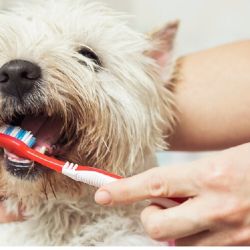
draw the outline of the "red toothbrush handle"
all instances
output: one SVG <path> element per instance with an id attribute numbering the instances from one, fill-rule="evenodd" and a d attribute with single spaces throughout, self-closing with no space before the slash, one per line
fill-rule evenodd
<path id="1" fill-rule="evenodd" d="M 61 172 L 62 168 L 63 167 L 65 163 L 54 158 L 45 155 L 31 148 L 25 144 L 25 143 L 18 139 L 11 136 L 0 133 L 0 147 L 4 148 L 10 152 L 19 156 L 19 157 L 26 158 L 41 164 L 42 165 L 52 169 L 58 172 Z"/>
<path id="2" fill-rule="evenodd" d="M 29 147 L 23 142 L 11 136 L 0 133 L 0 147 L 7 149 L 8 151 L 17 155 L 20 157 L 29 159 L 30 160 L 40 163 L 40 164 L 58 172 L 61 173 L 64 166 L 65 166 L 65 162 L 56 159 L 48 156 L 37 151 Z M 90 171 L 99 173 L 104 175 L 109 176 L 115 179 L 119 179 L 124 178 L 120 176 L 112 173 L 110 173 L 104 170 L 92 167 L 86 166 L 78 166 L 76 170 L 79 171 Z M 186 201 L 188 199 L 186 198 L 169 198 L 172 200 L 178 203 L 182 203 Z"/>

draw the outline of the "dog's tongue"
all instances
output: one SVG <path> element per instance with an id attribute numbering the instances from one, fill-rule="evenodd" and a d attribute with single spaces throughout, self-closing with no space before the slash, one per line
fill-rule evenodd
<path id="1" fill-rule="evenodd" d="M 60 134 L 62 126 L 62 121 L 60 118 L 56 117 L 52 117 L 38 116 L 39 117 L 26 116 L 22 122 L 21 124 L 21 128 L 27 130 L 27 131 L 31 131 L 36 138 L 36 143 L 34 149 L 38 150 L 44 147 L 49 151 L 51 151 L 51 149 L 52 145 L 56 143 L 58 141 Z"/>

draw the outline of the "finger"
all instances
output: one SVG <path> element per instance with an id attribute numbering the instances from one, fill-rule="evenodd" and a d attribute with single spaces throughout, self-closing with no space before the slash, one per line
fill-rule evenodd
<path id="1" fill-rule="evenodd" d="M 175 245 L 178 246 L 208 246 L 211 244 L 205 244 L 206 242 L 208 243 L 208 240 L 212 234 L 211 233 L 210 231 L 205 231 L 201 232 L 191 236 L 185 237 L 175 240 Z"/>
<path id="2" fill-rule="evenodd" d="M 108 204 L 112 205 L 117 204 L 128 204 L 137 201 L 155 197 L 188 197 L 197 195 L 199 188 L 197 185 L 197 180 L 196 176 L 200 168 L 198 163 L 186 164 L 182 166 L 160 167 L 154 168 L 140 174 L 111 183 L 100 188 L 97 192 L 95 198 L 96 202 L 98 203 L 107 205 Z"/>
<path id="3" fill-rule="evenodd" d="M 144 209 L 141 215 L 141 220 L 146 232 L 148 233 L 150 237 L 156 240 L 160 241 L 164 241 L 181 238 L 201 232 L 209 228 L 209 223 L 205 219 L 205 214 L 203 206 L 199 205 L 200 202 L 195 200 L 188 200 L 188 201 L 176 207 L 167 209 L 163 209 L 157 206 L 150 206 Z"/>
<path id="4" fill-rule="evenodd" d="M 245 245 L 245 246 L 249 245 L 250 242 L 249 237 L 249 229 L 239 228 L 221 228 L 217 231 L 206 231 L 199 234 L 194 235 L 180 239 L 176 240 L 176 245 L 181 246 L 241 246 Z"/>

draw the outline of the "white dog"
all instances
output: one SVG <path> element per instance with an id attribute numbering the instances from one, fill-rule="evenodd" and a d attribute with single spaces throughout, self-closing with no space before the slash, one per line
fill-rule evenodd
<path id="1" fill-rule="evenodd" d="M 129 176 L 156 165 L 155 152 L 157 148 L 166 148 L 165 140 L 171 131 L 175 120 L 175 108 L 169 78 L 173 67 L 169 64 L 170 52 L 177 24 L 170 24 L 148 36 L 136 33 L 128 27 L 120 15 L 103 6 L 78 0 L 70 1 L 64 0 L 56 1 L 49 0 L 30 3 L 26 1 L 0 13 L 0 105 L 1 123 L 18 125 L 35 133 L 38 147 L 46 147 L 46 153 L 54 157 L 72 162 L 101 168 L 125 176 Z M 142 245 L 159 244 L 147 238 L 140 224 L 139 215 L 143 205 L 139 204 L 131 206 L 112 208 L 101 207 L 94 202 L 94 189 L 82 183 L 77 182 L 37 164 L 21 165 L 12 160 L 8 154 L 4 152 L 1 170 L 1 194 L 5 199 L 4 204 L 9 211 L 17 211 L 20 206 L 24 209 L 25 221 L 0 225 L 0 245 Z"/>

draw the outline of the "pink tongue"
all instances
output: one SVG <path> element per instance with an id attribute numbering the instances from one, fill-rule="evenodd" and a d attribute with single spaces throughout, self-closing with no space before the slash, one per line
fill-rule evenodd
<path id="1" fill-rule="evenodd" d="M 53 117 L 37 116 L 39 117 L 26 116 L 22 122 L 21 127 L 22 128 L 28 131 L 32 131 L 33 135 L 35 136 L 37 140 L 34 149 L 38 150 L 43 147 L 45 147 L 49 152 L 51 150 L 51 146 L 57 142 L 59 138 L 62 127 L 62 123 L 63 124 L 61 119 L 57 117 Z"/>

